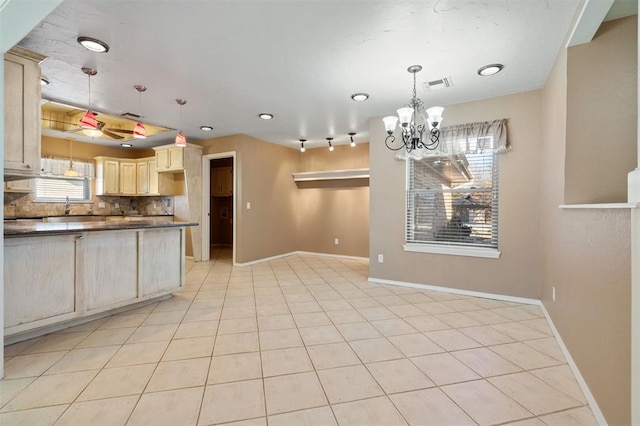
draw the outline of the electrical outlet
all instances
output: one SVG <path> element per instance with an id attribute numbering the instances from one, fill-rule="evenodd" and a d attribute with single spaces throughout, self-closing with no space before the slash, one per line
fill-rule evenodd
<path id="1" fill-rule="evenodd" d="M 251 204 L 252 203 L 248 202 L 246 204 L 246 209 L 251 209 Z"/>
<path id="2" fill-rule="evenodd" d="M 334 239 L 334 244 L 337 245 L 339 244 L 339 239 L 337 238 Z"/>
<path id="3" fill-rule="evenodd" d="M 556 289 L 554 285 L 552 288 L 552 301 L 555 302 L 556 300 Z"/>
<path id="4" fill-rule="evenodd" d="M 384 259 L 384 258 L 383 254 L 378 254 L 378 263 L 383 263 Z"/>
<path id="5" fill-rule="evenodd" d="M 114 205 L 114 208 L 118 209 L 120 207 L 120 203 L 118 202 L 117 201 Z"/>
<path id="6" fill-rule="evenodd" d="M 103 209 L 105 208 L 105 202 L 99 202 L 98 204 L 98 208 Z"/>

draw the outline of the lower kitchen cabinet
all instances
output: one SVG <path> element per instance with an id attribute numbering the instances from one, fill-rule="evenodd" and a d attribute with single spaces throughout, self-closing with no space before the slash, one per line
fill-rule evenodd
<path id="1" fill-rule="evenodd" d="M 33 237 L 10 239 L 5 239 L 4 245 L 5 321 L 5 328 L 20 330 L 30 328 L 29 324 L 45 325 L 75 316 L 76 308 L 76 276 L 75 259 L 76 245 L 80 235 L 65 235 L 63 236 Z"/>
<path id="2" fill-rule="evenodd" d="M 4 238 L 5 334 L 11 343 L 58 329 L 65 323 L 79 322 L 84 318 L 91 319 L 106 315 L 117 309 L 124 309 L 130 305 L 168 295 L 184 286 L 185 274 L 185 226 L 159 224 L 154 227 L 108 230 L 51 235 Z"/>
<path id="3" fill-rule="evenodd" d="M 175 288 L 175 283 L 179 282 L 184 266 L 181 262 L 167 261 L 169 259 L 182 259 L 181 253 L 184 253 L 184 238 L 180 229 L 170 228 L 168 229 L 160 229 L 146 230 L 140 233 L 139 246 L 140 256 L 141 296 L 144 297 L 165 292 Z"/>
<path id="4" fill-rule="evenodd" d="M 138 297 L 137 254 L 137 233 L 128 231 L 105 231 L 103 232 L 88 233 L 83 241 L 82 260 L 82 268 L 85 296 L 85 304 L 87 311 L 103 310 L 120 303 L 133 300 Z"/>

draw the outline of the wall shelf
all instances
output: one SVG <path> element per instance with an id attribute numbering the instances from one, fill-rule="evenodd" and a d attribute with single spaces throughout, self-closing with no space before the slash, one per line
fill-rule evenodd
<path id="1" fill-rule="evenodd" d="M 315 181 L 332 180 L 359 179 L 369 179 L 369 168 L 362 168 L 360 169 L 335 170 L 312 172 L 305 172 L 291 173 L 295 182 Z"/>

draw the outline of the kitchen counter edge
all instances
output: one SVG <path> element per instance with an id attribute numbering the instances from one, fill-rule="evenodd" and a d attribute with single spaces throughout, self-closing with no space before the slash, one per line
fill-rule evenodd
<path id="1" fill-rule="evenodd" d="M 58 235 L 87 232 L 129 230 L 159 228 L 169 228 L 193 226 L 198 226 L 198 223 L 190 222 L 161 222 L 138 220 L 136 221 L 116 221 L 94 222 L 78 222 L 56 223 L 4 223 L 4 237 L 7 238 L 33 236 Z"/>

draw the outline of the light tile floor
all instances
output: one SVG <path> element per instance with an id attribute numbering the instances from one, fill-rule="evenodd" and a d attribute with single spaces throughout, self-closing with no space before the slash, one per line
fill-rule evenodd
<path id="1" fill-rule="evenodd" d="M 520 423 L 530 425 L 597 424 L 539 307 L 409 288 L 367 283 L 368 262 L 307 255 L 293 256 L 250 267 L 232 267 L 229 250 L 217 250 L 210 262 L 187 262 L 186 288 L 168 300 L 6 347 L 6 379 L 0 382 L 0 425 L 26 424 L 87 425 L 206 425 L 210 424 L 275 425 L 444 425 Z"/>

